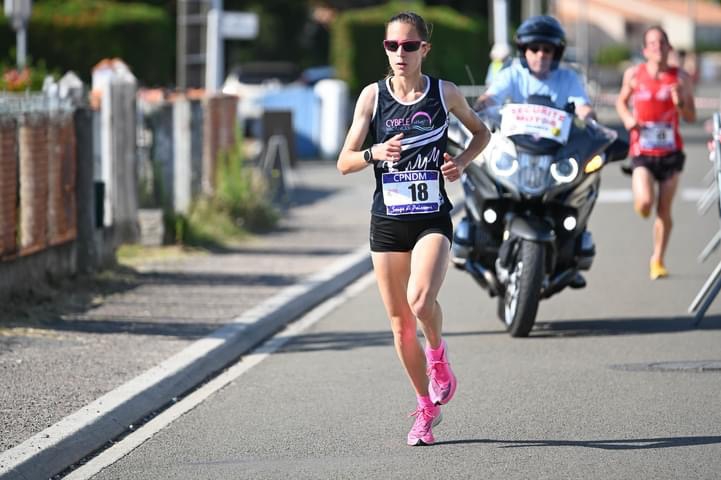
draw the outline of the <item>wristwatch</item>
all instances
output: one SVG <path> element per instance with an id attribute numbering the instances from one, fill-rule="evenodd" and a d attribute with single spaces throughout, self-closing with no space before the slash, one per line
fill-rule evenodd
<path id="1" fill-rule="evenodd" d="M 364 160 L 367 164 L 370 164 L 374 162 L 374 159 L 372 153 L 372 147 L 369 147 L 368 149 L 363 152 L 363 156 Z"/>

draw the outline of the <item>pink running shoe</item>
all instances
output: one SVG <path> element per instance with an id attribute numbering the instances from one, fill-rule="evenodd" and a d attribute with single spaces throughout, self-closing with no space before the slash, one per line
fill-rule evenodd
<path id="1" fill-rule="evenodd" d="M 448 347 L 444 339 L 442 342 L 443 352 L 440 358 L 433 358 L 428 345 L 425 351 L 428 366 L 427 370 L 427 374 L 429 378 L 429 395 L 432 401 L 437 405 L 443 405 L 448 403 L 452 398 L 456 390 L 457 384 L 457 380 L 450 367 L 448 359 Z"/>
<path id="2" fill-rule="evenodd" d="M 411 446 L 430 445 L 434 443 L 435 439 L 432 432 L 432 428 L 440 423 L 442 419 L 441 411 L 440 407 L 433 405 L 425 406 L 418 405 L 417 409 L 409 415 L 417 417 L 407 437 L 407 444 Z"/>

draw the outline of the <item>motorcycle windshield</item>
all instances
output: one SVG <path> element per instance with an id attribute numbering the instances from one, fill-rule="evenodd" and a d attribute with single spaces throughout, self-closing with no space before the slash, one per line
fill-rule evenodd
<path id="1" fill-rule="evenodd" d="M 568 142 L 559 149 L 556 153 L 556 158 L 567 158 L 572 157 L 582 160 L 587 160 L 604 151 L 608 146 L 612 144 L 617 137 L 617 133 L 613 130 L 599 124 L 594 120 L 583 121 L 579 119 L 575 119 L 572 126 Z"/>

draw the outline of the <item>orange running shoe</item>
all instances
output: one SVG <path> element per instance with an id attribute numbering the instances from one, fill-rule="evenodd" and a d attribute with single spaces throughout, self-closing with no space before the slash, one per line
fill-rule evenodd
<path id="1" fill-rule="evenodd" d="M 668 272 L 662 262 L 655 260 L 651 260 L 650 265 L 650 280 L 656 280 L 660 278 L 668 277 Z"/>
<path id="2" fill-rule="evenodd" d="M 645 211 L 642 209 L 635 206 L 634 205 L 634 210 L 641 218 L 646 219 L 650 216 L 650 209 L 649 211 Z"/>

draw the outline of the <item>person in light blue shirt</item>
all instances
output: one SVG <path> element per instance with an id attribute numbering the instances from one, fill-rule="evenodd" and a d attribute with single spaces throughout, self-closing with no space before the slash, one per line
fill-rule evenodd
<path id="1" fill-rule="evenodd" d="M 575 104 L 575 113 L 581 118 L 596 117 L 580 77 L 574 70 L 559 66 L 565 47 L 565 32 L 555 18 L 545 15 L 530 17 L 520 26 L 516 34 L 516 43 L 520 56 L 520 62 L 515 62 L 509 67 L 498 72 L 490 86 L 476 101 L 473 109 L 480 111 L 495 105 L 501 105 L 507 101 L 515 103 L 523 103 L 532 95 L 548 96 L 558 108 L 563 109 L 569 101 Z"/>
<path id="2" fill-rule="evenodd" d="M 488 68 L 485 80 L 485 84 L 486 86 L 491 84 L 498 73 L 505 68 L 511 65 L 512 59 L 510 46 L 506 42 L 502 43 L 495 43 L 491 49 L 489 56 L 490 56 L 491 61 Z"/>

